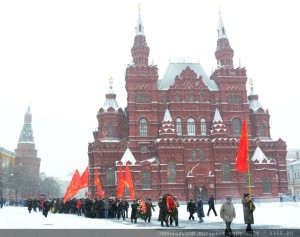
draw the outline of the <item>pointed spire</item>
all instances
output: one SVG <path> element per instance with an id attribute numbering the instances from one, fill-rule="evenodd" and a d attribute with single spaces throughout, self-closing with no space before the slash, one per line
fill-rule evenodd
<path id="1" fill-rule="evenodd" d="M 129 161 L 132 165 L 135 165 L 136 161 L 136 160 L 133 155 L 130 149 L 129 150 L 128 146 L 122 158 L 121 159 L 122 164 L 125 165 L 127 165 L 125 164 Z"/>
<path id="2" fill-rule="evenodd" d="M 215 52 L 215 56 L 217 60 L 217 62 L 218 68 L 223 67 L 229 68 L 233 68 L 233 56 L 234 52 L 229 43 L 224 25 L 222 19 L 221 15 L 220 14 L 219 19 L 218 34 L 217 49 Z"/>
<path id="3" fill-rule="evenodd" d="M 220 9 L 219 7 L 219 20 L 218 35 L 218 39 L 227 38 L 227 37 L 224 25 L 222 19 Z"/>
<path id="4" fill-rule="evenodd" d="M 136 32 L 136 37 L 137 35 L 141 35 L 145 36 L 143 23 L 142 22 L 140 12 L 140 4 L 138 4 L 138 17 L 137 24 L 135 28 Z"/>
<path id="5" fill-rule="evenodd" d="M 213 122 L 223 122 L 222 118 L 218 109 L 217 107 L 216 109 Z"/>
<path id="6" fill-rule="evenodd" d="M 174 137 L 175 135 L 175 125 L 173 124 L 171 115 L 169 109 L 167 108 L 165 112 L 161 127 L 159 130 L 159 136 L 166 137 Z"/>
<path id="7" fill-rule="evenodd" d="M 132 48 L 131 47 L 131 52 L 133 60 L 133 65 L 138 66 L 148 66 L 148 62 L 149 52 L 150 50 L 147 44 L 144 29 L 144 27 L 141 19 L 140 8 L 139 9 L 138 18 L 136 28 L 135 26 L 136 35 L 135 33 L 134 44 Z"/>
<path id="8" fill-rule="evenodd" d="M 223 122 L 223 120 L 221 116 L 218 108 L 216 108 L 214 116 L 213 124 L 211 128 L 211 136 L 214 137 L 226 137 L 228 136 L 226 126 Z"/>
<path id="9" fill-rule="evenodd" d="M 19 139 L 18 143 L 34 143 L 34 139 L 32 127 L 31 122 L 32 124 L 32 116 L 31 112 L 30 103 L 29 104 L 27 110 L 24 117 L 24 123 Z"/>

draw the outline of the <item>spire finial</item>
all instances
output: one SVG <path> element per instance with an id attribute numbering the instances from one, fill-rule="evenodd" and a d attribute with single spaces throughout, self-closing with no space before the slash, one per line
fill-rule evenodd
<path id="1" fill-rule="evenodd" d="M 138 3 L 138 12 L 140 15 L 140 3 Z"/>
<path id="2" fill-rule="evenodd" d="M 111 76 L 109 79 L 110 89 L 111 87 L 112 89 L 113 79 Z"/>
<path id="3" fill-rule="evenodd" d="M 253 82 L 252 78 L 249 79 L 249 83 L 251 86 L 252 89 Z"/>
<path id="4" fill-rule="evenodd" d="M 219 13 L 220 18 L 221 16 L 221 9 L 222 8 L 218 7 Z"/>

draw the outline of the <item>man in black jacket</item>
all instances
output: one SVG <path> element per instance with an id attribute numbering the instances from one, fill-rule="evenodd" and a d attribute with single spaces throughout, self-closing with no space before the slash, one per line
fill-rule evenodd
<path id="1" fill-rule="evenodd" d="M 216 217 L 217 215 L 214 205 L 215 205 L 215 200 L 214 195 L 211 195 L 210 200 L 209 198 L 208 203 L 209 207 L 207 215 L 208 217 L 210 212 L 212 209 L 215 215 Z"/>
<path id="2" fill-rule="evenodd" d="M 194 220 L 194 214 L 196 210 L 196 205 L 194 201 L 193 200 L 192 198 L 188 203 L 187 206 L 187 211 L 190 213 L 189 220 L 192 220 L 190 219 Z"/>

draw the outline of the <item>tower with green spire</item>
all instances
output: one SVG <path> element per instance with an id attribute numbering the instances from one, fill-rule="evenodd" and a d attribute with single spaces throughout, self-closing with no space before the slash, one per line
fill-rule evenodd
<path id="1" fill-rule="evenodd" d="M 25 113 L 23 126 L 18 142 L 17 149 L 15 149 L 16 158 L 15 163 L 16 167 L 23 170 L 23 172 L 30 174 L 37 177 L 39 176 L 40 168 L 40 163 L 41 159 L 37 157 L 37 151 L 35 148 L 34 138 L 33 134 L 32 123 L 32 117 L 30 105 L 28 105 L 27 112 Z"/>

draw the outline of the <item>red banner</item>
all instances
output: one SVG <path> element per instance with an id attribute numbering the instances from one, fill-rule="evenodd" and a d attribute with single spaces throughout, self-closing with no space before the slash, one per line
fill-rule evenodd
<path id="1" fill-rule="evenodd" d="M 240 172 L 244 172 L 247 171 L 248 168 L 247 163 L 249 147 L 248 146 L 248 138 L 247 125 L 247 121 L 245 117 L 244 121 L 241 134 L 240 137 L 240 142 L 238 150 L 236 165 L 236 169 Z"/>
<path id="2" fill-rule="evenodd" d="M 95 184 L 97 188 L 98 196 L 102 197 L 103 198 L 104 198 L 104 194 L 101 186 L 100 181 L 98 174 L 98 170 L 96 168 L 94 179 L 94 184 Z"/>
<path id="3" fill-rule="evenodd" d="M 130 199 L 133 200 L 135 195 L 135 193 L 132 179 L 130 169 L 129 171 L 128 163 L 126 163 L 125 176 L 125 180 L 128 186 L 127 187 L 129 191 L 130 195 Z"/>
<path id="4" fill-rule="evenodd" d="M 117 198 L 122 198 L 124 195 L 124 188 L 125 184 L 124 183 L 124 179 L 123 174 L 122 167 L 120 164 L 119 169 L 118 180 L 118 184 L 117 195 L 116 193 Z"/>
<path id="5" fill-rule="evenodd" d="M 75 173 L 74 173 L 71 181 L 64 196 L 63 202 L 66 203 L 66 201 L 70 199 L 77 194 L 79 189 L 80 189 L 81 181 L 81 177 L 77 169 L 76 169 Z"/>
<path id="6" fill-rule="evenodd" d="M 88 166 L 83 173 L 81 177 L 81 184 L 80 189 L 83 188 L 89 187 L 88 186 L 89 177 Z"/>

